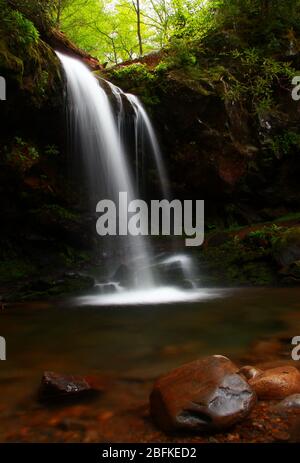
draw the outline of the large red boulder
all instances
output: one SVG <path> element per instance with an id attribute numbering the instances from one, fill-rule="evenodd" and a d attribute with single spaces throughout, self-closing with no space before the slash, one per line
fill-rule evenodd
<path id="1" fill-rule="evenodd" d="M 247 416 L 251 411 L 256 402 L 256 396 L 244 377 L 238 374 L 238 368 L 226 357 L 215 355 L 183 365 L 157 380 L 150 397 L 151 414 L 156 424 L 165 431 L 188 430 L 197 431 L 220 430 L 226 429 Z"/>

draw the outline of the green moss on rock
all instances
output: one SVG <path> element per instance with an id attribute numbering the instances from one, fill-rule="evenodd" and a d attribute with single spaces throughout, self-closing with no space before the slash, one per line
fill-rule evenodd
<path id="1" fill-rule="evenodd" d="M 4 260 L 0 262 L 0 279 L 1 283 L 8 283 L 17 282 L 28 277 L 32 277 L 36 273 L 36 269 L 34 265 L 27 260 L 24 260 L 20 258 L 16 258 L 9 260 Z"/>
<path id="2" fill-rule="evenodd" d="M 273 249 L 273 253 L 274 257 L 278 263 L 281 267 L 287 266 L 300 259 L 300 227 L 293 227 L 284 231 L 274 244 Z"/>
<path id="3" fill-rule="evenodd" d="M 4 5 L 1 9 L 2 16 L 0 22 L 0 71 L 6 78 L 16 82 L 20 89 L 30 93 L 32 101 L 36 106 L 40 106 L 45 98 L 53 91 L 55 86 L 61 79 L 59 61 L 54 52 L 47 44 L 40 39 L 39 33 L 33 23 L 19 12 Z M 0 1 L 0 6 L 4 3 Z"/>
<path id="4" fill-rule="evenodd" d="M 62 274 L 60 278 L 41 278 L 23 286 L 20 290 L 10 294 L 10 296 L 6 299 L 9 301 L 16 301 L 39 300 L 61 296 L 79 294 L 92 289 L 94 285 L 94 280 L 91 276 L 75 273 Z"/>

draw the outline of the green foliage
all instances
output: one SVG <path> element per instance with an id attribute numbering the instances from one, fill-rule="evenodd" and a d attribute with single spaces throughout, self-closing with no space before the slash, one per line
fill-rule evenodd
<path id="1" fill-rule="evenodd" d="M 204 250 L 200 260 L 208 262 L 208 268 L 217 278 L 216 283 L 220 283 L 230 285 L 263 285 L 272 284 L 276 281 L 275 273 L 272 262 L 269 259 L 272 253 L 271 248 L 263 246 L 257 246 L 257 244 L 246 239 L 242 240 L 236 235 L 231 237 L 224 243 L 218 246 L 214 247 L 209 246 Z"/>
<path id="2" fill-rule="evenodd" d="M 228 82 L 228 86 L 225 93 L 225 98 L 231 101 L 236 101 L 247 100 L 251 102 L 253 110 L 260 116 L 264 116 L 267 112 L 274 108 L 273 93 L 275 84 L 286 78 L 290 78 L 295 75 L 295 71 L 291 67 L 289 63 L 278 61 L 272 58 L 265 57 L 259 49 L 253 48 L 242 51 L 236 50 L 225 54 L 236 62 L 235 66 L 230 67 L 232 74 Z"/>
<path id="3" fill-rule="evenodd" d="M 169 66 L 167 62 L 165 61 L 161 61 L 155 68 L 155 73 L 160 76 L 166 74 L 169 69 Z"/>
<path id="4" fill-rule="evenodd" d="M 52 204 L 48 205 L 44 205 L 38 210 L 32 212 L 38 215 L 44 214 L 53 219 L 54 222 L 57 221 L 77 222 L 80 221 L 80 215 L 75 213 L 74 212 L 56 204 Z"/>
<path id="5" fill-rule="evenodd" d="M 10 8 L 20 13 L 24 17 L 31 21 L 39 31 L 45 32 L 49 30 L 53 25 L 53 16 L 57 6 L 59 0 L 10 0 L 9 3 Z"/>
<path id="6" fill-rule="evenodd" d="M 25 141 L 20 137 L 15 137 L 13 143 L 11 147 L 5 147 L 4 151 L 5 153 L 7 163 L 15 168 L 21 172 L 26 172 L 39 160 L 40 156 L 38 151 L 35 146 L 30 143 Z"/>
<path id="7" fill-rule="evenodd" d="M 142 95 L 141 94 L 142 103 L 143 101 L 144 105 L 148 107 L 148 109 L 152 107 L 160 104 L 160 100 L 158 96 L 154 95 L 146 94 Z"/>
<path id="8" fill-rule="evenodd" d="M 180 67 L 193 66 L 197 63 L 197 59 L 195 53 L 193 49 L 193 44 L 185 39 L 176 39 L 172 40 L 168 51 L 168 55 L 164 62 L 167 67 L 170 68 Z"/>
<path id="9" fill-rule="evenodd" d="M 59 258 L 63 265 L 73 270 L 76 265 L 90 262 L 92 258 L 92 254 L 88 252 L 80 251 L 68 245 L 63 245 L 63 249 L 62 250 L 59 254 Z"/>
<path id="10" fill-rule="evenodd" d="M 277 220 L 278 223 L 285 222 L 285 221 L 300 220 L 300 212 L 292 212 L 283 216 L 278 219 Z"/>
<path id="11" fill-rule="evenodd" d="M 221 2 L 211 1 L 206 2 L 199 0 L 174 0 L 174 7 L 173 19 L 174 27 L 172 36 L 176 38 L 186 38 L 196 40 L 202 40 L 213 28 L 215 24 L 215 16 L 216 8 L 220 8 L 218 4 Z"/>
<path id="12" fill-rule="evenodd" d="M 287 228 L 274 223 L 269 223 L 249 232 L 243 237 L 242 229 L 234 234 L 227 232 L 227 237 L 226 241 L 219 245 L 211 244 L 208 239 L 208 245 L 202 249 L 201 256 L 201 263 L 206 262 L 208 271 L 213 273 L 214 279 L 213 283 L 219 283 L 233 285 L 273 285 L 278 283 L 282 277 L 278 272 L 278 261 L 285 259 L 293 259 L 293 250 L 298 249 L 300 242 L 300 232 L 298 227 Z M 299 272 L 298 262 L 296 263 L 293 272 Z"/>
<path id="13" fill-rule="evenodd" d="M 297 259 L 298 252 L 300 245 L 300 229 L 298 225 L 294 227 L 288 228 L 283 231 L 273 244 L 273 248 L 272 250 L 273 254 L 278 261 L 284 266 L 291 263 Z"/>
<path id="14" fill-rule="evenodd" d="M 39 32 L 31 21 L 26 18 L 18 11 L 6 9 L 4 16 L 2 20 L 6 33 L 10 35 L 11 39 L 17 43 L 24 46 L 28 46 L 33 43 L 37 43 L 39 36 Z"/>
<path id="15" fill-rule="evenodd" d="M 275 53 L 283 49 L 284 45 L 288 49 L 288 39 L 287 34 L 289 30 L 300 31 L 299 26 L 300 13 L 298 0 L 287 0 L 283 1 L 279 0 L 219 0 L 207 2 L 209 9 L 219 11 L 212 20 L 212 30 L 226 30 L 231 35 L 238 36 L 243 41 L 247 43 L 249 47 L 258 47 L 264 50 L 265 53 Z"/>
<path id="16" fill-rule="evenodd" d="M 19 2 L 17 1 L 6 2 L 0 0 L 1 15 L 0 24 L 0 65 L 18 84 L 21 89 L 29 92 L 33 104 L 39 107 L 49 94 L 53 87 L 54 81 L 58 83 L 59 79 L 59 71 L 58 60 L 52 49 L 44 42 L 40 38 L 40 34 L 35 21 L 31 20 L 30 10 L 32 14 L 32 18 L 36 16 L 32 13 L 44 2 L 32 1 Z"/>
<path id="17" fill-rule="evenodd" d="M 254 246 L 261 246 L 265 248 L 272 247 L 280 237 L 284 229 L 275 224 L 271 224 L 273 225 L 263 227 L 263 228 L 251 232 L 246 236 L 245 241 L 249 243 Z"/>
<path id="18" fill-rule="evenodd" d="M 11 9 L 0 0 L 0 7 L 2 11 L 2 17 L 0 23 L 0 37 L 3 42 L 2 50 L 3 54 L 9 54 L 7 61 L 11 61 L 15 55 L 17 55 L 16 59 L 18 60 L 21 58 L 28 57 L 28 50 L 38 43 L 39 33 L 32 21 L 26 18 L 20 11 Z"/>
<path id="19" fill-rule="evenodd" d="M 46 96 L 46 93 L 48 85 L 49 79 L 49 75 L 48 71 L 42 69 L 39 74 L 39 78 L 36 83 L 36 94 L 42 98 Z"/>
<path id="20" fill-rule="evenodd" d="M 281 51 L 285 46 L 287 51 L 291 43 L 297 48 L 300 29 L 299 0 L 247 0 L 243 1 L 235 0 L 139 0 L 140 11 L 138 16 L 136 0 L 10 0 L 10 9 L 15 10 L 15 20 L 23 32 L 22 37 L 36 37 L 36 33 L 28 23 L 24 23 L 24 18 L 32 22 L 39 31 L 47 33 L 53 27 L 60 29 L 80 47 L 108 64 L 117 64 L 123 61 L 139 57 L 141 45 L 144 53 L 170 46 L 179 59 L 173 58 L 177 64 L 194 65 L 198 57 L 189 49 L 190 41 L 198 42 L 203 48 L 221 51 L 248 48 L 262 48 L 266 54 Z M 0 5 L 8 3 L 0 0 Z M 140 30 L 141 42 L 139 36 L 138 30 Z"/>
<path id="21" fill-rule="evenodd" d="M 159 77 L 159 74 L 154 70 L 149 70 L 146 65 L 138 63 L 113 69 L 110 72 L 110 78 L 124 89 L 128 91 L 133 92 L 139 89 L 138 91 L 143 103 L 149 108 L 160 103 L 160 99 L 155 92 Z"/>
<path id="22" fill-rule="evenodd" d="M 284 50 L 288 51 L 291 43 L 296 50 L 300 48 L 298 36 L 300 32 L 300 17 L 299 0 L 247 0 L 243 1 L 235 0 L 140 0 L 140 14 L 138 18 L 136 0 L 53 0 L 10 0 L 9 5 L 14 14 L 9 21 L 14 31 L 20 30 L 20 40 L 36 39 L 37 30 L 32 28 L 32 23 L 41 33 L 48 32 L 53 27 L 60 29 L 79 46 L 108 64 L 117 64 L 125 60 L 138 58 L 140 51 L 138 32 L 138 21 L 140 30 L 143 54 L 170 45 L 178 59 L 172 57 L 178 65 L 194 65 L 198 57 L 189 49 L 190 41 L 196 42 L 205 49 L 224 51 L 247 48 L 260 48 L 267 56 Z M 0 0 L 1 10 L 7 9 L 5 0 Z"/>
<path id="23" fill-rule="evenodd" d="M 60 153 L 58 147 L 55 145 L 47 145 L 44 151 L 46 156 L 51 157 L 57 157 Z"/>
<path id="24" fill-rule="evenodd" d="M 110 64 L 117 64 L 125 60 L 137 58 L 139 55 L 139 44 L 137 32 L 137 18 L 136 11 L 134 6 L 135 2 L 127 0 L 112 2 L 107 2 L 103 0 L 69 0 L 62 2 L 60 16 L 59 25 L 68 37 L 84 49 L 104 62 Z M 151 51 L 155 47 L 151 46 L 151 34 L 150 29 L 143 20 L 140 25 L 142 37 L 143 53 Z"/>
<path id="25" fill-rule="evenodd" d="M 2 283 L 17 281 L 23 278 L 31 276 L 35 273 L 36 269 L 31 263 L 25 260 L 15 258 L 8 260 L 0 260 L 0 279 Z"/>
<path id="26" fill-rule="evenodd" d="M 115 79 L 123 81 L 130 81 L 133 85 L 137 85 L 137 86 L 141 83 L 145 84 L 152 83 L 155 79 L 154 73 L 150 72 L 146 66 L 140 63 L 136 63 L 131 65 L 118 68 L 113 70 L 111 74 Z"/>
<path id="27" fill-rule="evenodd" d="M 293 131 L 287 131 L 282 134 L 276 135 L 269 140 L 270 149 L 272 153 L 275 157 L 279 159 L 283 156 L 289 155 L 300 149 L 300 133 Z"/>

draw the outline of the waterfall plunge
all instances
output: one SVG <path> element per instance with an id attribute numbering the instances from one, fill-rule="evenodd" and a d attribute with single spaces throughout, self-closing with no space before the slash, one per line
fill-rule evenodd
<path id="1" fill-rule="evenodd" d="M 120 138 L 119 130 L 107 95 L 97 80 L 85 65 L 77 60 L 58 53 L 67 77 L 67 87 L 68 109 L 72 144 L 84 158 L 84 165 L 87 171 L 91 201 L 94 208 L 100 199 L 105 198 L 110 199 L 117 203 L 119 192 L 127 192 L 129 202 L 136 198 L 136 193 L 132 176 Z M 150 257 L 148 248 L 142 236 L 135 237 L 129 236 L 113 239 L 107 239 L 108 250 L 108 256 L 112 256 L 112 249 L 121 262 L 131 267 L 136 276 L 142 271 L 144 287 L 151 287 L 154 283 L 150 263 Z"/>
<path id="2" fill-rule="evenodd" d="M 118 106 L 118 113 L 116 119 L 109 99 L 104 89 L 86 66 L 77 60 L 57 52 L 66 75 L 68 112 L 71 147 L 74 152 L 79 152 L 88 180 L 91 206 L 94 210 L 98 200 L 105 198 L 110 199 L 117 203 L 119 192 L 127 192 L 129 201 L 138 198 L 139 165 L 141 161 L 139 153 L 144 149 L 145 144 L 150 147 L 157 169 L 161 186 L 161 190 L 165 198 L 169 198 L 169 182 L 162 159 L 158 143 L 148 115 L 136 96 L 125 93 L 120 89 L 109 82 L 103 80 L 104 86 L 109 86 Z M 123 237 L 108 237 L 105 242 L 106 252 L 110 263 L 112 254 L 116 255 L 119 263 L 127 264 L 134 278 L 134 285 L 139 291 L 126 291 L 118 286 L 118 294 L 106 295 L 102 297 L 104 303 L 146 302 L 159 301 L 165 302 L 178 300 L 193 300 L 199 297 L 199 293 L 185 295 L 186 291 L 174 288 L 166 287 L 158 289 L 154 276 L 155 272 L 151 249 L 145 237 L 128 235 Z M 125 145 L 122 139 L 123 124 L 125 119 L 125 112 L 124 101 L 131 106 L 134 117 L 135 153 L 136 171 L 134 175 L 130 167 L 125 150 Z M 190 278 L 192 266 L 190 259 L 186 255 L 182 273 Z M 163 259 L 158 263 L 162 265 L 172 262 L 176 262 L 176 254 L 170 259 Z M 108 267 L 107 271 L 112 273 L 117 267 Z M 98 296 L 95 303 L 102 304 Z"/>

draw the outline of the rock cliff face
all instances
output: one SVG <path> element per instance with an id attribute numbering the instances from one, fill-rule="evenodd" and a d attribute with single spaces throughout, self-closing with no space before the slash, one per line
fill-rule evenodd
<path id="1" fill-rule="evenodd" d="M 266 91 L 272 93 L 272 103 L 263 108 L 263 99 L 255 107 L 251 95 L 233 95 L 229 73 L 243 73 L 243 65 L 219 58 L 219 68 L 215 69 L 213 60 L 205 62 L 200 62 L 198 68 L 179 66 L 167 68 L 159 65 L 153 68 L 153 57 L 150 55 L 149 61 L 113 70 L 109 75 L 113 81 L 127 91 L 140 94 L 151 113 L 161 140 L 176 196 L 206 199 L 208 212 L 213 220 L 220 218 L 225 226 L 236 224 L 246 224 L 273 218 L 282 215 L 283 211 L 299 210 L 300 202 L 300 191 L 296 182 L 300 172 L 300 139 L 298 132 L 300 121 L 299 103 L 292 99 L 292 81 L 293 68 L 297 69 L 299 57 L 294 55 L 291 64 L 291 75 L 268 80 L 267 76 L 265 81 Z M 232 70 L 235 64 L 238 69 Z"/>

